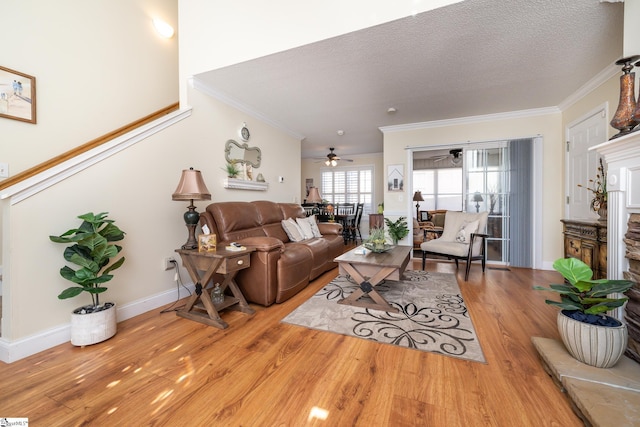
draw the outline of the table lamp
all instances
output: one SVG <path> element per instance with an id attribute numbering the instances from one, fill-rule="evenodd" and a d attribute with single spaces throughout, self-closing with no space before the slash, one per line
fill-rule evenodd
<path id="1" fill-rule="evenodd" d="M 190 204 L 187 211 L 184 215 L 184 220 L 189 232 L 188 240 L 182 247 L 182 249 L 197 249 L 198 246 L 195 237 L 195 231 L 199 218 L 199 213 L 195 211 L 194 200 L 211 200 L 211 195 L 205 184 L 200 171 L 192 168 L 188 170 L 183 170 L 178 186 L 172 196 L 172 200 L 190 200 Z"/>
<path id="2" fill-rule="evenodd" d="M 480 202 L 484 201 L 482 196 L 479 192 L 475 192 L 473 197 L 473 201 L 476 202 L 476 212 L 479 212 Z"/>
<path id="3" fill-rule="evenodd" d="M 319 191 L 317 187 L 310 187 L 309 192 L 309 194 L 307 198 L 307 202 L 310 203 L 322 203 L 322 199 L 319 193 Z"/>
<path id="4" fill-rule="evenodd" d="M 421 191 L 416 191 L 413 196 L 413 201 L 416 201 L 416 220 L 418 221 L 420 220 L 419 213 L 419 206 L 420 206 L 419 202 L 424 200 L 421 194 Z"/>

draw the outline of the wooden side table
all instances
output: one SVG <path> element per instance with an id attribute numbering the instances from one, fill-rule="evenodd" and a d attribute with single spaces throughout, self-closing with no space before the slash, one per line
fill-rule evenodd
<path id="1" fill-rule="evenodd" d="M 220 317 L 219 312 L 225 309 L 240 311 L 247 314 L 254 314 L 255 312 L 248 304 L 234 279 L 238 271 L 250 267 L 250 255 L 255 249 L 251 248 L 241 251 L 233 251 L 219 250 L 215 252 L 198 252 L 197 250 L 179 249 L 175 251 L 180 254 L 184 266 L 195 284 L 195 292 L 191 296 L 182 310 L 177 311 L 177 315 L 198 322 L 223 329 L 227 328 L 228 324 Z M 228 287 L 231 291 L 233 296 L 225 295 L 222 303 L 214 304 L 207 286 L 215 273 L 223 275 L 224 279 L 220 286 L 223 292 Z"/>

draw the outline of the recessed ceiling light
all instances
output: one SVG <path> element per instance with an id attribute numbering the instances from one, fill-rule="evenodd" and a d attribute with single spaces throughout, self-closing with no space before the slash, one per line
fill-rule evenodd
<path id="1" fill-rule="evenodd" d="M 345 130 L 338 130 L 337 133 L 339 136 L 343 136 L 345 132 L 343 131 Z"/>
<path id="2" fill-rule="evenodd" d="M 393 114 L 397 112 L 397 109 L 393 107 L 389 107 L 387 111 L 388 114 Z"/>

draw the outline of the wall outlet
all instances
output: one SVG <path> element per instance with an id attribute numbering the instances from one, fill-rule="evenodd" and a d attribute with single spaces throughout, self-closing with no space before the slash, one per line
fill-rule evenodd
<path id="1" fill-rule="evenodd" d="M 166 271 L 175 268 L 176 264 L 175 258 L 173 257 L 167 257 L 163 259 L 162 265 L 164 270 Z"/>
<path id="2" fill-rule="evenodd" d="M 9 168 L 8 163 L 0 163 L 0 178 L 5 178 L 9 177 Z"/>

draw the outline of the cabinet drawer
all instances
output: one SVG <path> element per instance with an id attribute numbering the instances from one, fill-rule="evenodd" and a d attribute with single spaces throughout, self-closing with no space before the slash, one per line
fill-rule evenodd
<path id="1" fill-rule="evenodd" d="M 569 237 L 565 237 L 565 256 L 572 257 L 580 259 L 581 257 L 581 240 L 577 238 Z"/>
<path id="2" fill-rule="evenodd" d="M 217 269 L 217 273 L 224 274 L 234 271 L 240 270 L 246 268 L 250 267 L 250 254 L 246 254 L 236 257 L 226 258 Z"/>

